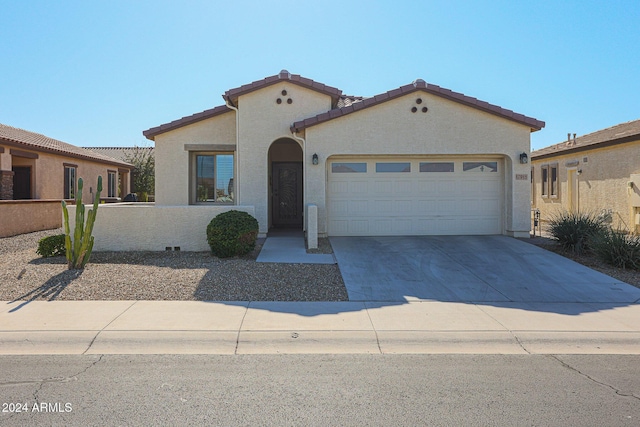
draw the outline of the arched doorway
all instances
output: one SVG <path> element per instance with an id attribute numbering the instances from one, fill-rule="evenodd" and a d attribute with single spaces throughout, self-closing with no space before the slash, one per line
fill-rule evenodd
<path id="1" fill-rule="evenodd" d="M 272 143 L 268 153 L 269 169 L 269 203 L 270 227 L 277 228 L 303 229 L 303 152 L 297 141 L 289 138 L 280 138 Z"/>

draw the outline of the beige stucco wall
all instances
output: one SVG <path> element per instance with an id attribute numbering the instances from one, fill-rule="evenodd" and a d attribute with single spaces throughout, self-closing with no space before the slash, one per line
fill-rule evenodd
<path id="1" fill-rule="evenodd" d="M 49 153 L 19 148 L 20 151 L 37 154 L 38 158 L 34 159 L 10 155 L 10 150 L 14 147 L 4 146 L 5 150 L 3 154 L 3 170 L 11 170 L 12 166 L 32 166 L 32 198 L 37 199 L 62 199 L 64 195 L 64 163 L 77 165 L 76 178 L 83 178 L 84 189 L 83 194 L 85 201 L 92 201 L 89 189 L 95 194 L 97 190 L 98 175 L 103 177 L 103 190 L 100 197 L 107 197 L 107 171 L 115 171 L 118 177 L 118 166 Z"/>
<path id="2" fill-rule="evenodd" d="M 61 200 L 0 200 L 0 237 L 5 237 L 42 230 L 55 229 L 62 226 L 61 211 Z"/>
<path id="3" fill-rule="evenodd" d="M 155 136 L 155 152 L 156 188 L 155 201 L 157 205 L 171 205 L 176 206 L 189 204 L 189 151 L 185 150 L 185 144 L 222 145 L 234 145 L 236 141 L 236 125 L 235 112 L 232 111 L 171 131 Z"/>
<path id="4" fill-rule="evenodd" d="M 239 127 L 238 166 L 240 203 L 255 206 L 256 216 L 260 225 L 260 233 L 268 232 L 270 217 L 268 210 L 270 196 L 268 155 L 271 144 L 280 138 L 291 138 L 290 126 L 293 122 L 328 111 L 331 107 L 331 97 L 284 81 L 239 97 Z M 276 102 L 277 98 L 283 99 L 281 105 Z M 283 90 L 287 90 L 287 96 L 282 95 Z M 290 105 L 286 102 L 289 98 L 293 101 Z"/>
<path id="5" fill-rule="evenodd" d="M 634 230 L 634 220 L 629 200 L 630 196 L 627 184 L 631 174 L 640 173 L 640 163 L 637 156 L 640 151 L 640 141 L 621 144 L 608 147 L 558 155 L 551 158 L 531 160 L 534 171 L 534 179 L 533 190 L 535 196 L 531 206 L 540 210 L 543 226 L 551 216 L 570 207 L 568 184 L 568 169 L 574 168 L 581 169 L 582 173 L 578 177 L 578 210 L 582 212 L 592 212 L 600 215 L 604 211 L 611 211 L 612 227 L 628 230 Z M 549 165 L 558 163 L 559 193 L 558 198 L 546 197 L 541 196 L 542 180 L 541 169 L 543 165 Z M 577 165 L 567 167 L 568 163 Z"/>
<path id="6" fill-rule="evenodd" d="M 529 153 L 530 141 L 530 129 L 526 126 L 420 91 L 378 105 L 310 128 L 306 129 L 307 202 L 318 205 L 318 230 L 321 235 L 326 234 L 326 161 L 330 156 L 343 155 L 486 155 L 503 157 L 505 194 L 503 220 L 504 234 L 519 236 L 529 236 L 529 165 L 520 165 L 518 156 L 523 152 Z M 320 161 L 318 166 L 310 166 L 312 153 L 317 153 Z M 515 180 L 515 174 L 527 175 L 526 180 Z M 423 105 L 428 107 L 428 113 L 420 112 Z M 410 111 L 413 106 L 419 107 L 415 114 Z M 421 104 L 415 104 L 418 98 L 423 99 Z"/>
<path id="7" fill-rule="evenodd" d="M 305 178 L 305 202 L 318 205 L 318 232 L 326 235 L 326 161 L 330 156 L 351 155 L 466 155 L 498 157 L 502 159 L 505 191 L 503 219 L 504 235 L 528 236 L 530 228 L 529 165 L 518 163 L 521 152 L 529 153 L 530 141 L 530 127 L 420 91 L 348 115 L 307 129 L 301 136 L 306 138 L 303 163 Z M 285 81 L 241 96 L 238 100 L 238 134 L 235 177 L 236 203 L 243 206 L 254 206 L 262 235 L 267 232 L 270 224 L 269 149 L 273 142 L 281 138 L 293 138 L 289 128 L 292 123 L 330 110 L 331 100 L 329 96 Z M 189 204 L 189 154 L 184 148 L 185 144 L 236 144 L 236 112 L 230 112 L 156 136 L 156 202 L 158 206 L 185 206 Z M 318 153 L 320 164 L 316 166 L 310 164 L 313 153 Z M 277 148 L 271 153 L 277 158 L 288 158 Z M 418 106 L 418 112 L 411 113 L 412 106 Z M 426 114 L 420 111 L 425 105 L 429 110 Z M 516 181 L 516 173 L 526 178 Z M 415 104 L 418 97 L 424 101 L 419 105 Z M 275 101 L 279 98 L 283 101 L 279 104 Z"/>
<path id="8" fill-rule="evenodd" d="M 155 251 L 163 251 L 167 247 L 180 247 L 180 251 L 210 251 L 206 238 L 206 227 L 213 218 L 220 213 L 235 209 L 254 215 L 253 207 L 241 206 L 156 206 L 152 204 L 134 203 L 121 203 L 117 204 L 104 204 L 99 206 L 93 231 L 94 241 L 94 251 L 127 251 L 132 250 Z M 70 226 L 72 230 L 75 224 L 75 206 L 69 206 Z M 87 205 L 84 210 L 87 214 L 91 206 Z"/>

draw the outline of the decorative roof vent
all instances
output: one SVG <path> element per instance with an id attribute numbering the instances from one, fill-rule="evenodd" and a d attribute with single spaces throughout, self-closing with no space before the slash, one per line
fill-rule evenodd
<path id="1" fill-rule="evenodd" d="M 291 73 L 290 73 L 285 69 L 284 69 L 280 71 L 279 76 L 280 79 L 285 79 L 290 80 L 291 78 Z"/>
<path id="2" fill-rule="evenodd" d="M 422 79 L 417 79 L 412 83 L 414 87 L 419 88 L 417 87 L 425 88 L 426 86 L 426 82 Z"/>

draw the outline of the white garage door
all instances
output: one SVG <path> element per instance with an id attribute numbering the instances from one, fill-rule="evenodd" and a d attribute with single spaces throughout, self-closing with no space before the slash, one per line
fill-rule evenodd
<path id="1" fill-rule="evenodd" d="M 445 159 L 387 158 L 381 159 L 343 159 L 330 161 L 328 175 L 328 234 L 334 236 L 412 235 L 461 235 L 502 234 L 503 193 L 502 164 L 501 159 Z"/>

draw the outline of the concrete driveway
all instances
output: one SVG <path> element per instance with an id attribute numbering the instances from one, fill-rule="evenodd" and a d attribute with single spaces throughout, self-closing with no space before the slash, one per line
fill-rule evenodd
<path id="1" fill-rule="evenodd" d="M 416 300 L 430 300 L 475 303 L 499 303 L 514 302 L 537 303 L 606 303 L 624 304 L 637 303 L 640 299 L 640 289 L 624 283 L 541 248 L 506 236 L 387 236 L 381 237 L 331 237 L 330 240 L 351 301 L 398 302 Z"/>

